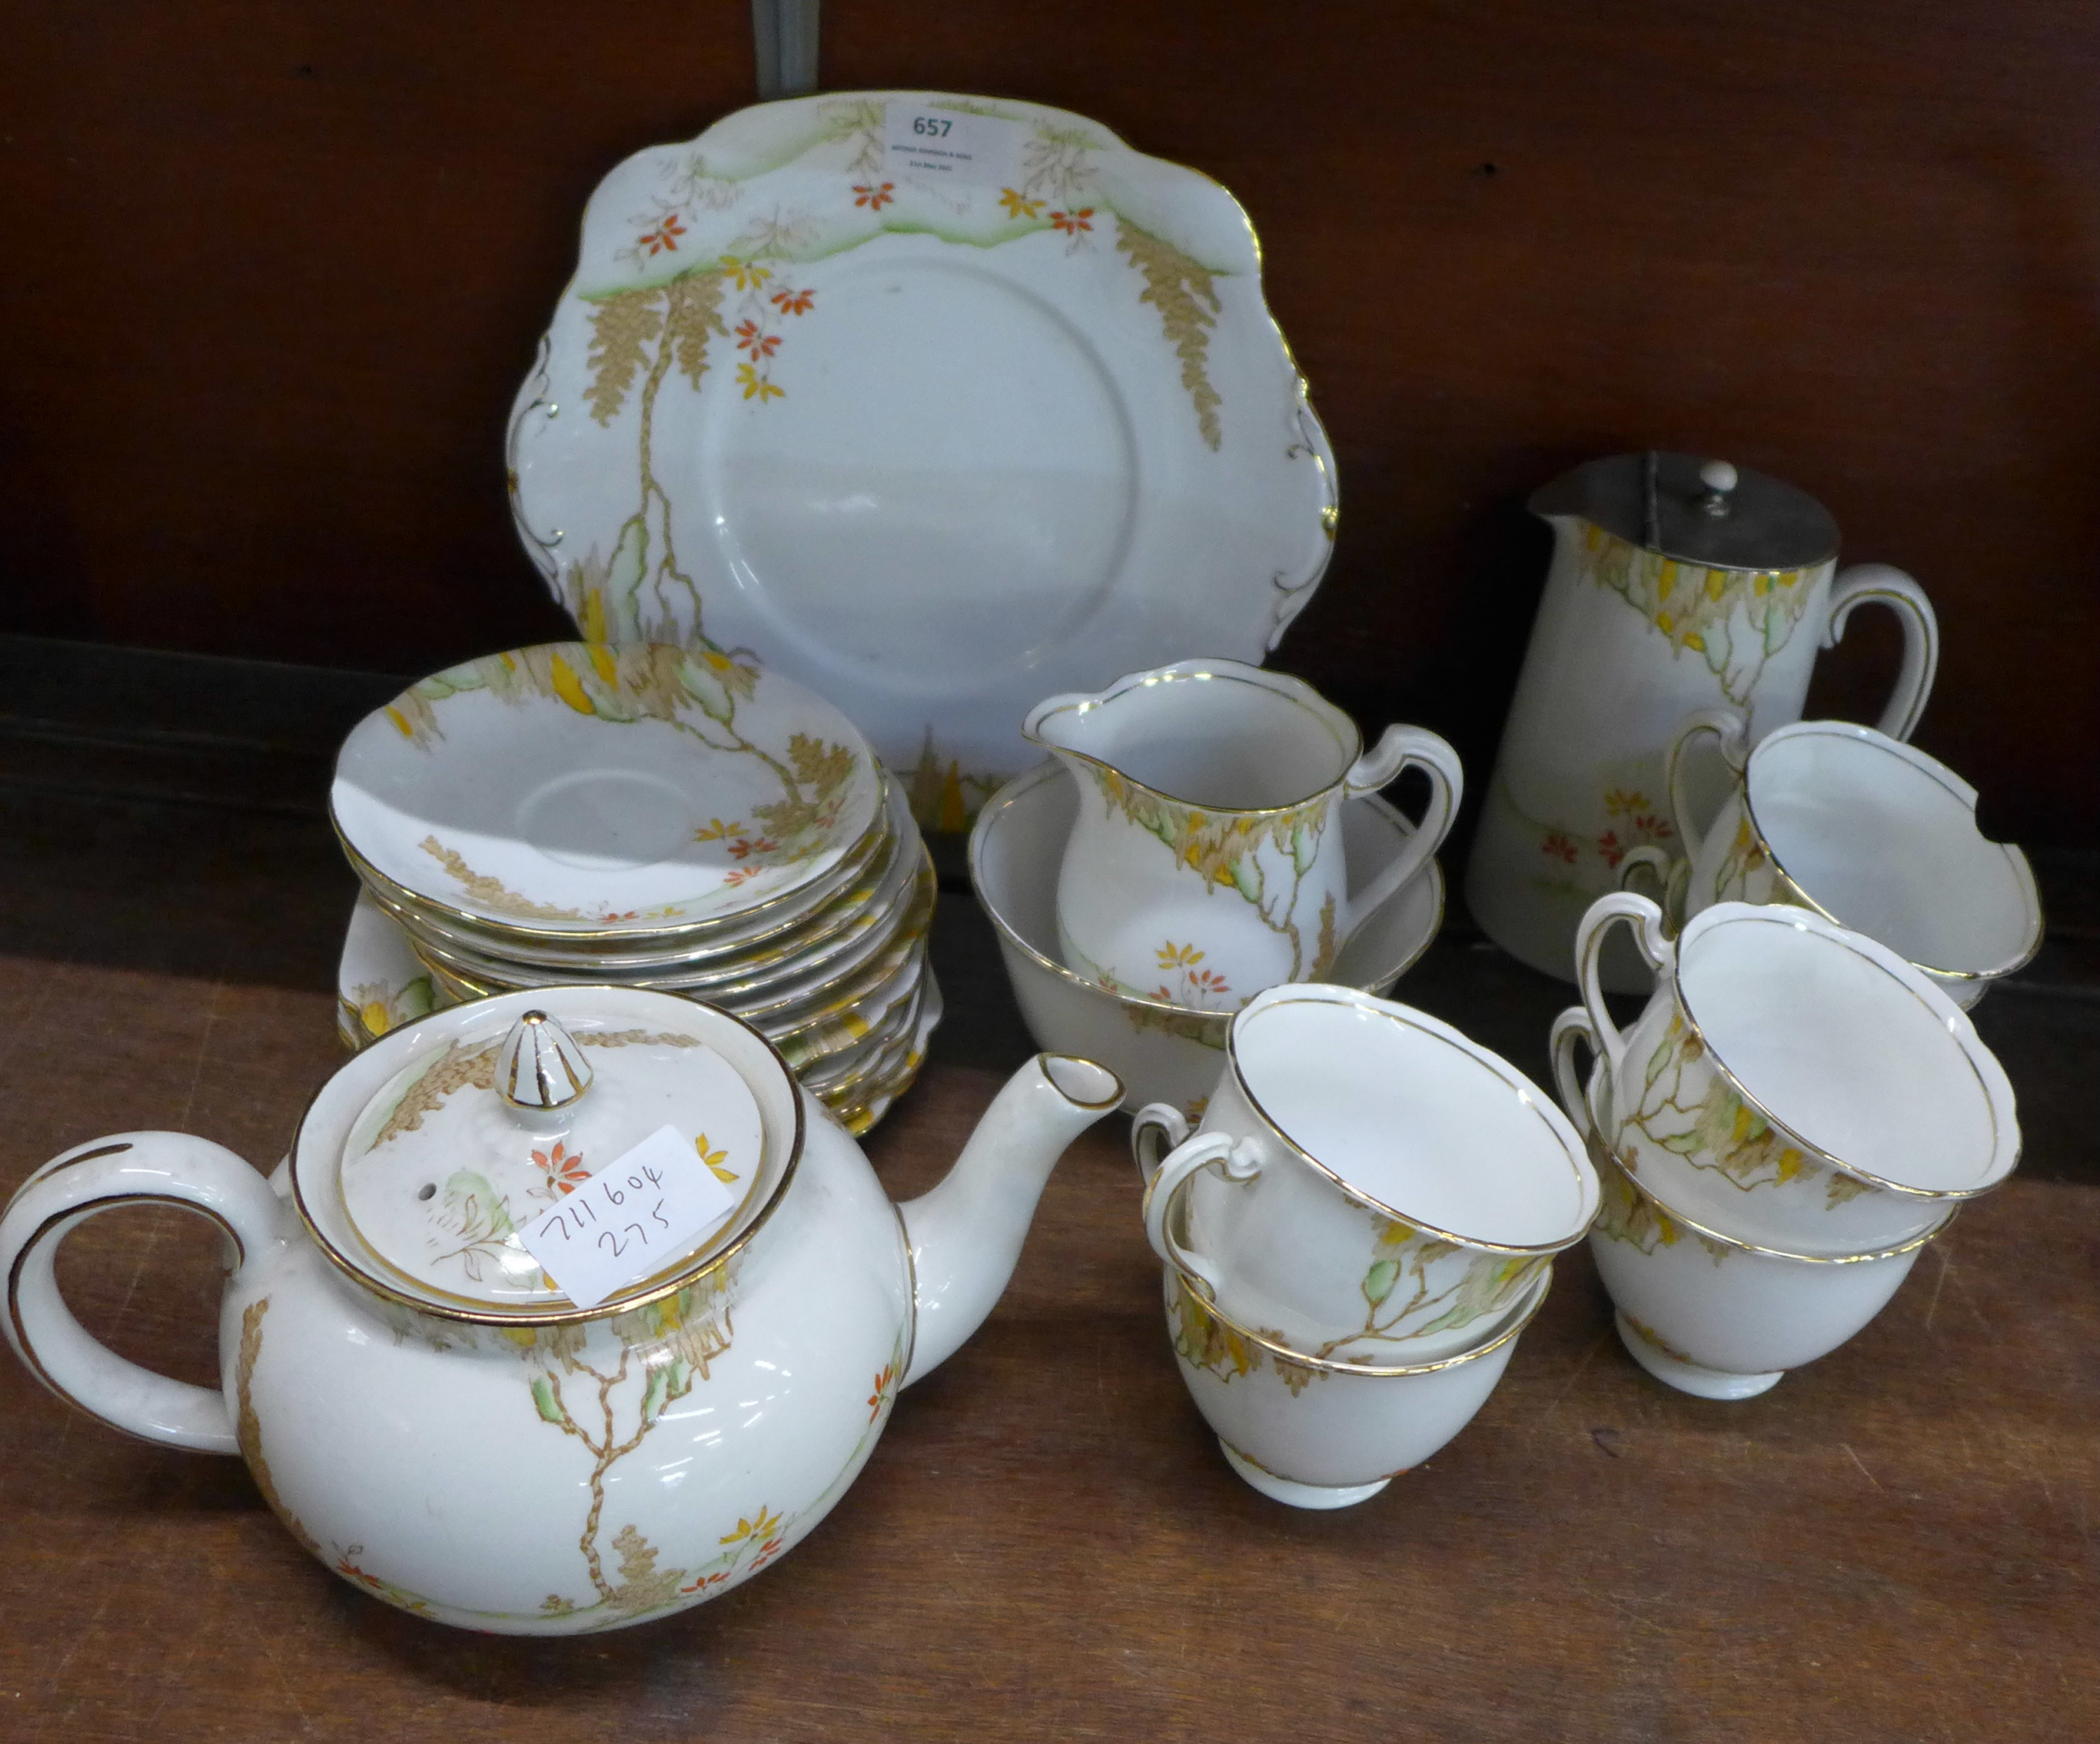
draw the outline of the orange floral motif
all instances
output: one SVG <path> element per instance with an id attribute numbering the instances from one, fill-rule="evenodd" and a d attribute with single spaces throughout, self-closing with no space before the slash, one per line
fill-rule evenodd
<path id="1" fill-rule="evenodd" d="M 1555 829 L 1547 831 L 1542 843 L 1542 850 L 1550 856 L 1556 858 L 1568 864 L 1574 864 L 1578 855 L 1575 843 L 1565 832 Z"/>
<path id="2" fill-rule="evenodd" d="M 1180 971 L 1181 983 L 1180 991 L 1164 982 L 1150 996 L 1171 1004 L 1192 1004 L 1207 1009 L 1207 1000 L 1229 994 L 1230 990 L 1223 974 L 1199 967 L 1207 953 L 1191 944 L 1177 946 L 1170 940 L 1155 952 L 1162 971 Z"/>
<path id="3" fill-rule="evenodd" d="M 784 391 L 774 384 L 767 378 L 758 374 L 750 363 L 738 365 L 736 377 L 743 390 L 743 396 L 745 400 L 757 399 L 761 404 L 772 397 L 784 397 Z"/>
<path id="4" fill-rule="evenodd" d="M 1010 188 L 1002 188 L 999 200 L 1011 218 L 1032 219 L 1037 217 L 1045 202 L 1042 199 L 1032 198 Z"/>
<path id="5" fill-rule="evenodd" d="M 770 301 L 785 314 L 799 316 L 808 312 L 813 306 L 815 289 L 806 288 L 796 290 L 781 289 L 771 294 Z"/>
<path id="6" fill-rule="evenodd" d="M 1640 792 L 1613 789 L 1604 795 L 1604 809 L 1619 826 L 1596 838 L 1596 849 L 1608 867 L 1617 868 L 1628 851 L 1637 846 L 1664 845 L 1672 840 L 1674 832 L 1670 824 L 1654 810 L 1649 799 Z"/>
<path id="7" fill-rule="evenodd" d="M 645 249 L 651 257 L 667 250 L 675 252 L 677 247 L 677 238 L 686 233 L 686 227 L 681 223 L 676 212 L 664 214 L 655 229 L 643 233 L 638 239 L 638 246 Z"/>
<path id="8" fill-rule="evenodd" d="M 726 1167 L 727 1151 L 726 1148 L 710 1149 L 708 1136 L 703 1132 L 695 1139 L 695 1150 L 701 1160 L 718 1179 L 726 1183 L 738 1181 L 741 1177 L 738 1172 Z"/>
<path id="9" fill-rule="evenodd" d="M 765 333 L 754 320 L 746 320 L 739 324 L 735 330 L 738 350 L 750 351 L 753 360 L 771 357 L 777 351 L 781 342 L 778 336 Z"/>
<path id="10" fill-rule="evenodd" d="M 736 1530 L 723 1536 L 718 1541 L 726 1547 L 775 1535 L 783 1523 L 783 1515 L 761 1506 L 755 1520 L 740 1516 Z"/>
<path id="11" fill-rule="evenodd" d="M 886 1364 L 875 1378 L 873 1392 L 867 1401 L 871 1410 L 869 1420 L 871 1424 L 879 1414 L 888 1389 L 895 1377 L 894 1364 Z"/>
<path id="12" fill-rule="evenodd" d="M 590 1178 L 590 1172 L 584 1168 L 581 1152 L 567 1152 L 564 1141 L 556 1141 L 550 1152 L 532 1151 L 532 1159 L 545 1174 L 549 1197 L 563 1196 L 573 1192 Z"/>
<path id="13" fill-rule="evenodd" d="M 884 205 L 894 201 L 893 183 L 885 181 L 879 184 L 854 184 L 854 190 L 857 196 L 854 203 L 857 207 L 866 207 L 871 211 L 880 211 Z"/>
<path id="14" fill-rule="evenodd" d="M 1094 214 L 1094 209 L 1088 207 L 1070 212 L 1052 211 L 1050 215 L 1052 226 L 1060 232 L 1076 236 L 1081 232 L 1092 231 L 1091 219 Z"/>

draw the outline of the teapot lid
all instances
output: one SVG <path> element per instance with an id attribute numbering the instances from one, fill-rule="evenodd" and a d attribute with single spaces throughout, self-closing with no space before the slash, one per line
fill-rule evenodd
<path id="1" fill-rule="evenodd" d="M 427 1312 L 470 1320 L 532 1323 L 617 1313 L 678 1289 L 750 1234 L 783 1188 L 801 1149 L 801 1111 L 790 1074 L 764 1037 L 715 1009 L 638 989 L 562 987 L 536 989 L 450 1009 L 391 1033 L 343 1068 L 310 1110 L 293 1155 L 293 1195 L 309 1229 L 331 1258 L 367 1287 Z M 663 1237 L 668 1245 L 608 1296 L 569 1296 L 528 1247 L 528 1232 L 541 1216 L 648 1141 L 660 1147 L 666 1127 L 677 1137 L 672 1168 L 708 1172 L 706 1194 L 727 1206 L 708 1225 Z"/>
<path id="2" fill-rule="evenodd" d="M 1587 462 L 1534 492 L 1528 506 L 1539 516 L 1573 515 L 1589 521 L 1620 538 L 1672 559 L 1709 567 L 1765 571 L 1805 569 L 1836 557 L 1839 529 L 1829 510 L 1811 495 L 1780 479 L 1718 460 L 1660 450 L 1604 457 Z"/>

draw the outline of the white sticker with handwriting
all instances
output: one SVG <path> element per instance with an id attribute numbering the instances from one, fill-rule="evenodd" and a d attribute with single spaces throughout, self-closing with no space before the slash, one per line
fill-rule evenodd
<path id="1" fill-rule="evenodd" d="M 660 1269 L 735 1210 L 741 1198 L 717 1172 L 690 1137 L 666 1124 L 586 1181 L 520 1232 L 520 1239 L 558 1288 L 581 1308 L 593 1308 L 623 1288 Z"/>
<path id="2" fill-rule="evenodd" d="M 910 173 L 949 184 L 967 183 L 997 188 L 1019 186 L 1023 124 L 996 117 L 893 103 L 885 105 L 885 142 L 888 172 L 893 176 Z"/>

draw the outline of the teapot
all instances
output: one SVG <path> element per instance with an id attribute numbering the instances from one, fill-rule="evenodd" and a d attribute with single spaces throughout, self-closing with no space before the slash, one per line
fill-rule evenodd
<path id="1" fill-rule="evenodd" d="M 978 1327 L 1006 1286 L 1046 1179 L 1070 1141 L 1123 1099 L 1114 1073 L 1074 1056 L 1037 1055 L 1001 1089 L 944 1181 L 919 1199 L 893 1205 L 861 1151 L 756 1030 L 720 1010 L 645 989 L 564 986 L 506 995 L 442 1011 L 392 1031 L 342 1066 L 309 1105 L 286 1160 L 269 1181 L 219 1145 L 175 1132 L 130 1132 L 73 1148 L 35 1172 L 0 1216 L 9 1342 L 37 1378 L 62 1398 L 128 1433 L 192 1450 L 244 1456 L 268 1504 L 305 1548 L 351 1583 L 412 1614 L 489 1632 L 559 1636 L 620 1627 L 719 1596 L 787 1553 L 824 1517 L 864 1465 L 901 1389 L 939 1365 Z M 53 1262 L 63 1236 L 99 1211 L 142 1202 L 183 1206 L 219 1225 L 227 1253 L 218 1390 L 174 1381 L 117 1357 L 80 1327 L 58 1292 Z M 542 1261 L 557 1230 L 644 1177 L 627 1165 L 666 1144 L 727 1214 L 682 1238 L 662 1199 L 607 1215 L 642 1221 L 590 1236 L 603 1263 L 646 1271 L 558 1286 Z M 658 1257 L 615 1257 L 660 1222 Z"/>

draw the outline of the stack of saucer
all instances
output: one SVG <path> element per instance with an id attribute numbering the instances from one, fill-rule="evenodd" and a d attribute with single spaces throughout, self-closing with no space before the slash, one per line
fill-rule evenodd
<path id="1" fill-rule="evenodd" d="M 936 881 L 908 810 L 857 732 L 834 709 L 791 681 L 714 651 L 645 644 L 558 644 L 490 656 L 421 681 L 358 726 L 340 753 L 330 806 L 339 838 L 372 906 L 397 929 L 429 979 L 430 1003 L 449 1003 L 536 987 L 588 982 L 645 987 L 719 1005 L 765 1033 L 809 1088 L 855 1132 L 867 1130 L 915 1075 L 941 1001 L 925 957 Z M 344 996 L 361 1030 L 389 1005 L 381 996 Z"/>

